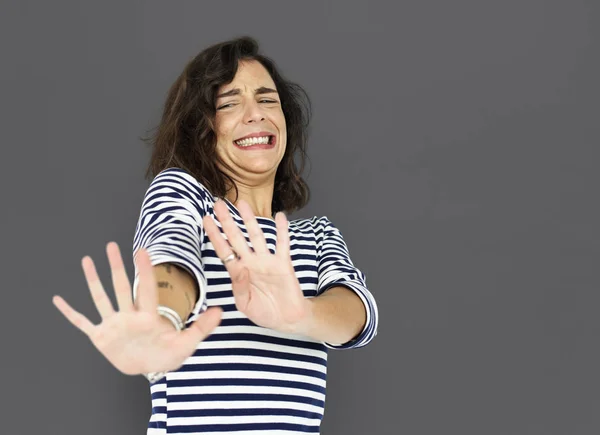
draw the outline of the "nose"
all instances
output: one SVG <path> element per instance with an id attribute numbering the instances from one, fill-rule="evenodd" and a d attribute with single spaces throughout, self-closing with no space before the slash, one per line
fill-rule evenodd
<path id="1" fill-rule="evenodd" d="M 261 107 L 259 103 L 254 101 L 248 103 L 246 107 L 245 120 L 246 123 L 258 122 L 263 121 L 265 117 Z"/>

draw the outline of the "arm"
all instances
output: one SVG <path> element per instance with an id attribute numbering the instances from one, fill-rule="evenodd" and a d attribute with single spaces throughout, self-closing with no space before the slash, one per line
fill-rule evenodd
<path id="1" fill-rule="evenodd" d="M 192 275 L 180 266 L 169 262 L 155 265 L 153 271 L 156 278 L 158 294 L 158 304 L 172 309 L 178 313 L 182 320 L 187 319 L 196 304 L 198 297 L 198 287 Z"/>
<path id="2" fill-rule="evenodd" d="M 365 305 L 356 293 L 342 286 L 337 286 L 329 289 L 324 293 L 314 298 L 307 299 L 310 303 L 310 313 L 301 329 L 300 333 L 320 341 L 339 346 L 354 339 L 364 330 L 367 319 Z"/>
<path id="3" fill-rule="evenodd" d="M 157 285 L 158 303 L 174 310 L 180 315 L 184 324 L 189 324 L 206 308 L 205 299 L 206 284 L 201 255 L 201 242 L 204 232 L 201 223 L 207 191 L 187 172 L 174 168 L 170 168 L 163 171 L 154 178 L 145 193 L 133 240 L 133 253 L 135 257 L 139 248 L 144 248 L 150 257 Z M 133 295 L 136 299 L 139 280 L 137 267 L 134 261 L 135 271 Z"/>
<path id="4" fill-rule="evenodd" d="M 377 335 L 378 319 L 378 309 L 375 299 L 367 287 L 365 275 L 353 263 L 350 257 L 349 250 L 341 233 L 327 217 L 323 217 L 317 230 L 318 238 L 318 265 L 319 275 L 317 296 L 311 299 L 312 308 L 303 329 L 310 331 L 309 336 L 324 342 L 327 347 L 338 349 L 358 348 L 366 345 Z"/>

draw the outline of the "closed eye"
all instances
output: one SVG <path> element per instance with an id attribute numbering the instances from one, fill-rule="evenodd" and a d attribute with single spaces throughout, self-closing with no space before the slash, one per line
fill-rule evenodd
<path id="1" fill-rule="evenodd" d="M 275 103 L 279 103 L 278 102 L 277 100 L 266 99 L 262 99 L 258 102 L 271 104 Z M 235 103 L 227 103 L 217 108 L 217 110 L 223 109 L 228 107 L 231 106 L 235 105 Z"/>

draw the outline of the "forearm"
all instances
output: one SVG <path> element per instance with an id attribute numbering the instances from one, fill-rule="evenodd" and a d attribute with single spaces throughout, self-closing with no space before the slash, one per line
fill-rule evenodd
<path id="1" fill-rule="evenodd" d="M 358 336 L 364 328 L 367 319 L 365 306 L 359 296 L 347 287 L 338 286 L 329 289 L 317 297 L 307 299 L 310 303 L 310 314 L 301 327 L 303 334 L 317 340 L 336 345 L 346 343 Z"/>
<path id="2" fill-rule="evenodd" d="M 189 273 L 175 264 L 169 263 L 162 263 L 153 267 L 153 271 L 156 279 L 158 294 L 158 304 L 172 309 L 177 312 L 184 323 L 192 311 L 198 297 L 198 290 L 195 281 Z"/>

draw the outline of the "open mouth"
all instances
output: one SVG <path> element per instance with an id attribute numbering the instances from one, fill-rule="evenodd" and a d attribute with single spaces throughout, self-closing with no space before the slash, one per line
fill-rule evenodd
<path id="1" fill-rule="evenodd" d="M 262 136 L 252 137 L 234 141 L 234 144 L 241 148 L 266 148 L 274 146 L 277 138 L 273 135 L 266 135 Z"/>

